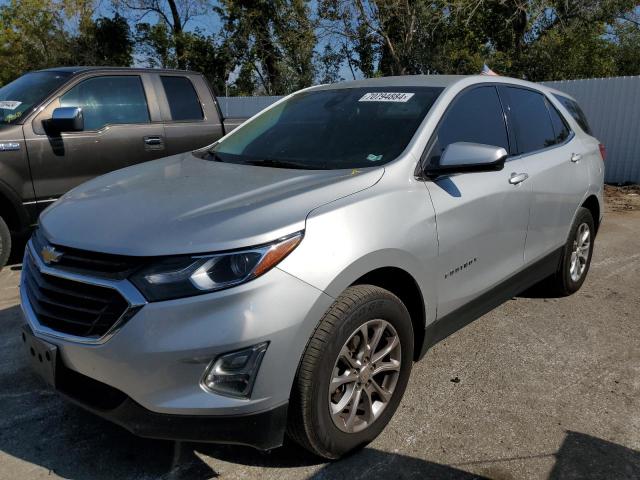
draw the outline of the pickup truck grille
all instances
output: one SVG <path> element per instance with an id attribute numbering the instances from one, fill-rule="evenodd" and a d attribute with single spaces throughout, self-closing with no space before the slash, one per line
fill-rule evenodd
<path id="1" fill-rule="evenodd" d="M 106 334 L 127 311 L 129 304 L 118 291 L 109 288 L 66 279 L 40 272 L 34 262 L 30 253 L 25 256 L 25 261 L 23 265 L 23 278 L 24 286 L 29 302 L 38 321 L 42 325 L 58 332 L 70 335 L 85 337 L 98 338 Z"/>
<path id="2" fill-rule="evenodd" d="M 136 257 L 92 252 L 63 246 L 55 245 L 55 251 L 61 254 L 60 258 L 55 263 L 56 268 L 87 275 L 113 279 L 122 279 L 128 276 L 144 262 L 144 258 Z M 43 235 L 40 229 L 34 232 L 31 240 L 35 252 L 40 253 L 44 247 L 52 246 Z"/>

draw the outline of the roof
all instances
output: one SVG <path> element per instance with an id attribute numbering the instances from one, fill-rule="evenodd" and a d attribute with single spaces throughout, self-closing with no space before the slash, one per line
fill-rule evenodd
<path id="1" fill-rule="evenodd" d="M 102 66 L 62 66 L 58 67 L 54 67 L 37 71 L 46 71 L 76 74 L 92 71 L 144 71 L 164 73 L 182 73 L 199 74 L 199 72 L 174 69 L 145 68 L 143 67 L 124 67 Z"/>
<path id="2" fill-rule="evenodd" d="M 471 76 L 457 75 L 406 75 L 404 76 L 393 76 L 373 78 L 369 78 L 360 80 L 348 81 L 318 86 L 317 89 L 335 89 L 350 88 L 373 87 L 416 87 L 420 86 L 445 88 Z"/>
<path id="3" fill-rule="evenodd" d="M 553 90 L 546 86 L 519 79 L 504 76 L 474 75 L 407 75 L 405 76 L 396 76 L 372 78 L 352 81 L 348 81 L 311 87 L 310 90 L 325 90 L 351 88 L 372 87 L 430 87 L 447 88 L 453 85 L 461 82 L 468 85 L 479 83 L 502 83 L 523 86 L 541 91 L 556 93 L 561 93 L 556 90 Z"/>

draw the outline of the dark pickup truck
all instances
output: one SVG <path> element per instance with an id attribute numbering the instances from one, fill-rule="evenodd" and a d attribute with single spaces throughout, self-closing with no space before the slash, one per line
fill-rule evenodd
<path id="1" fill-rule="evenodd" d="M 30 72 L 0 88 L 0 268 L 6 263 L 11 247 L 11 236 L 26 234 L 36 222 L 40 212 L 68 190 L 93 177 L 127 166 L 199 148 L 212 143 L 240 124 L 245 119 L 223 119 L 214 94 L 203 76 L 194 72 L 173 70 L 91 67 L 62 67 Z"/>

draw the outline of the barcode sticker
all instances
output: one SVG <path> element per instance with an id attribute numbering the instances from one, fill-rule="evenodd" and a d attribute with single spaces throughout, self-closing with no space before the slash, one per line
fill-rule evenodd
<path id="1" fill-rule="evenodd" d="M 359 102 L 396 102 L 405 103 L 414 96 L 414 93 L 388 92 L 371 92 L 362 96 L 359 100 Z"/>

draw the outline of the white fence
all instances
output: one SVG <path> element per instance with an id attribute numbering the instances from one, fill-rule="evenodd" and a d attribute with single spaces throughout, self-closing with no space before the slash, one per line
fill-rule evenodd
<path id="1" fill-rule="evenodd" d="M 567 93 L 578 100 L 584 111 L 597 138 L 606 145 L 607 155 L 605 166 L 605 182 L 610 183 L 640 183 L 640 76 L 547 82 L 543 84 Z"/>

